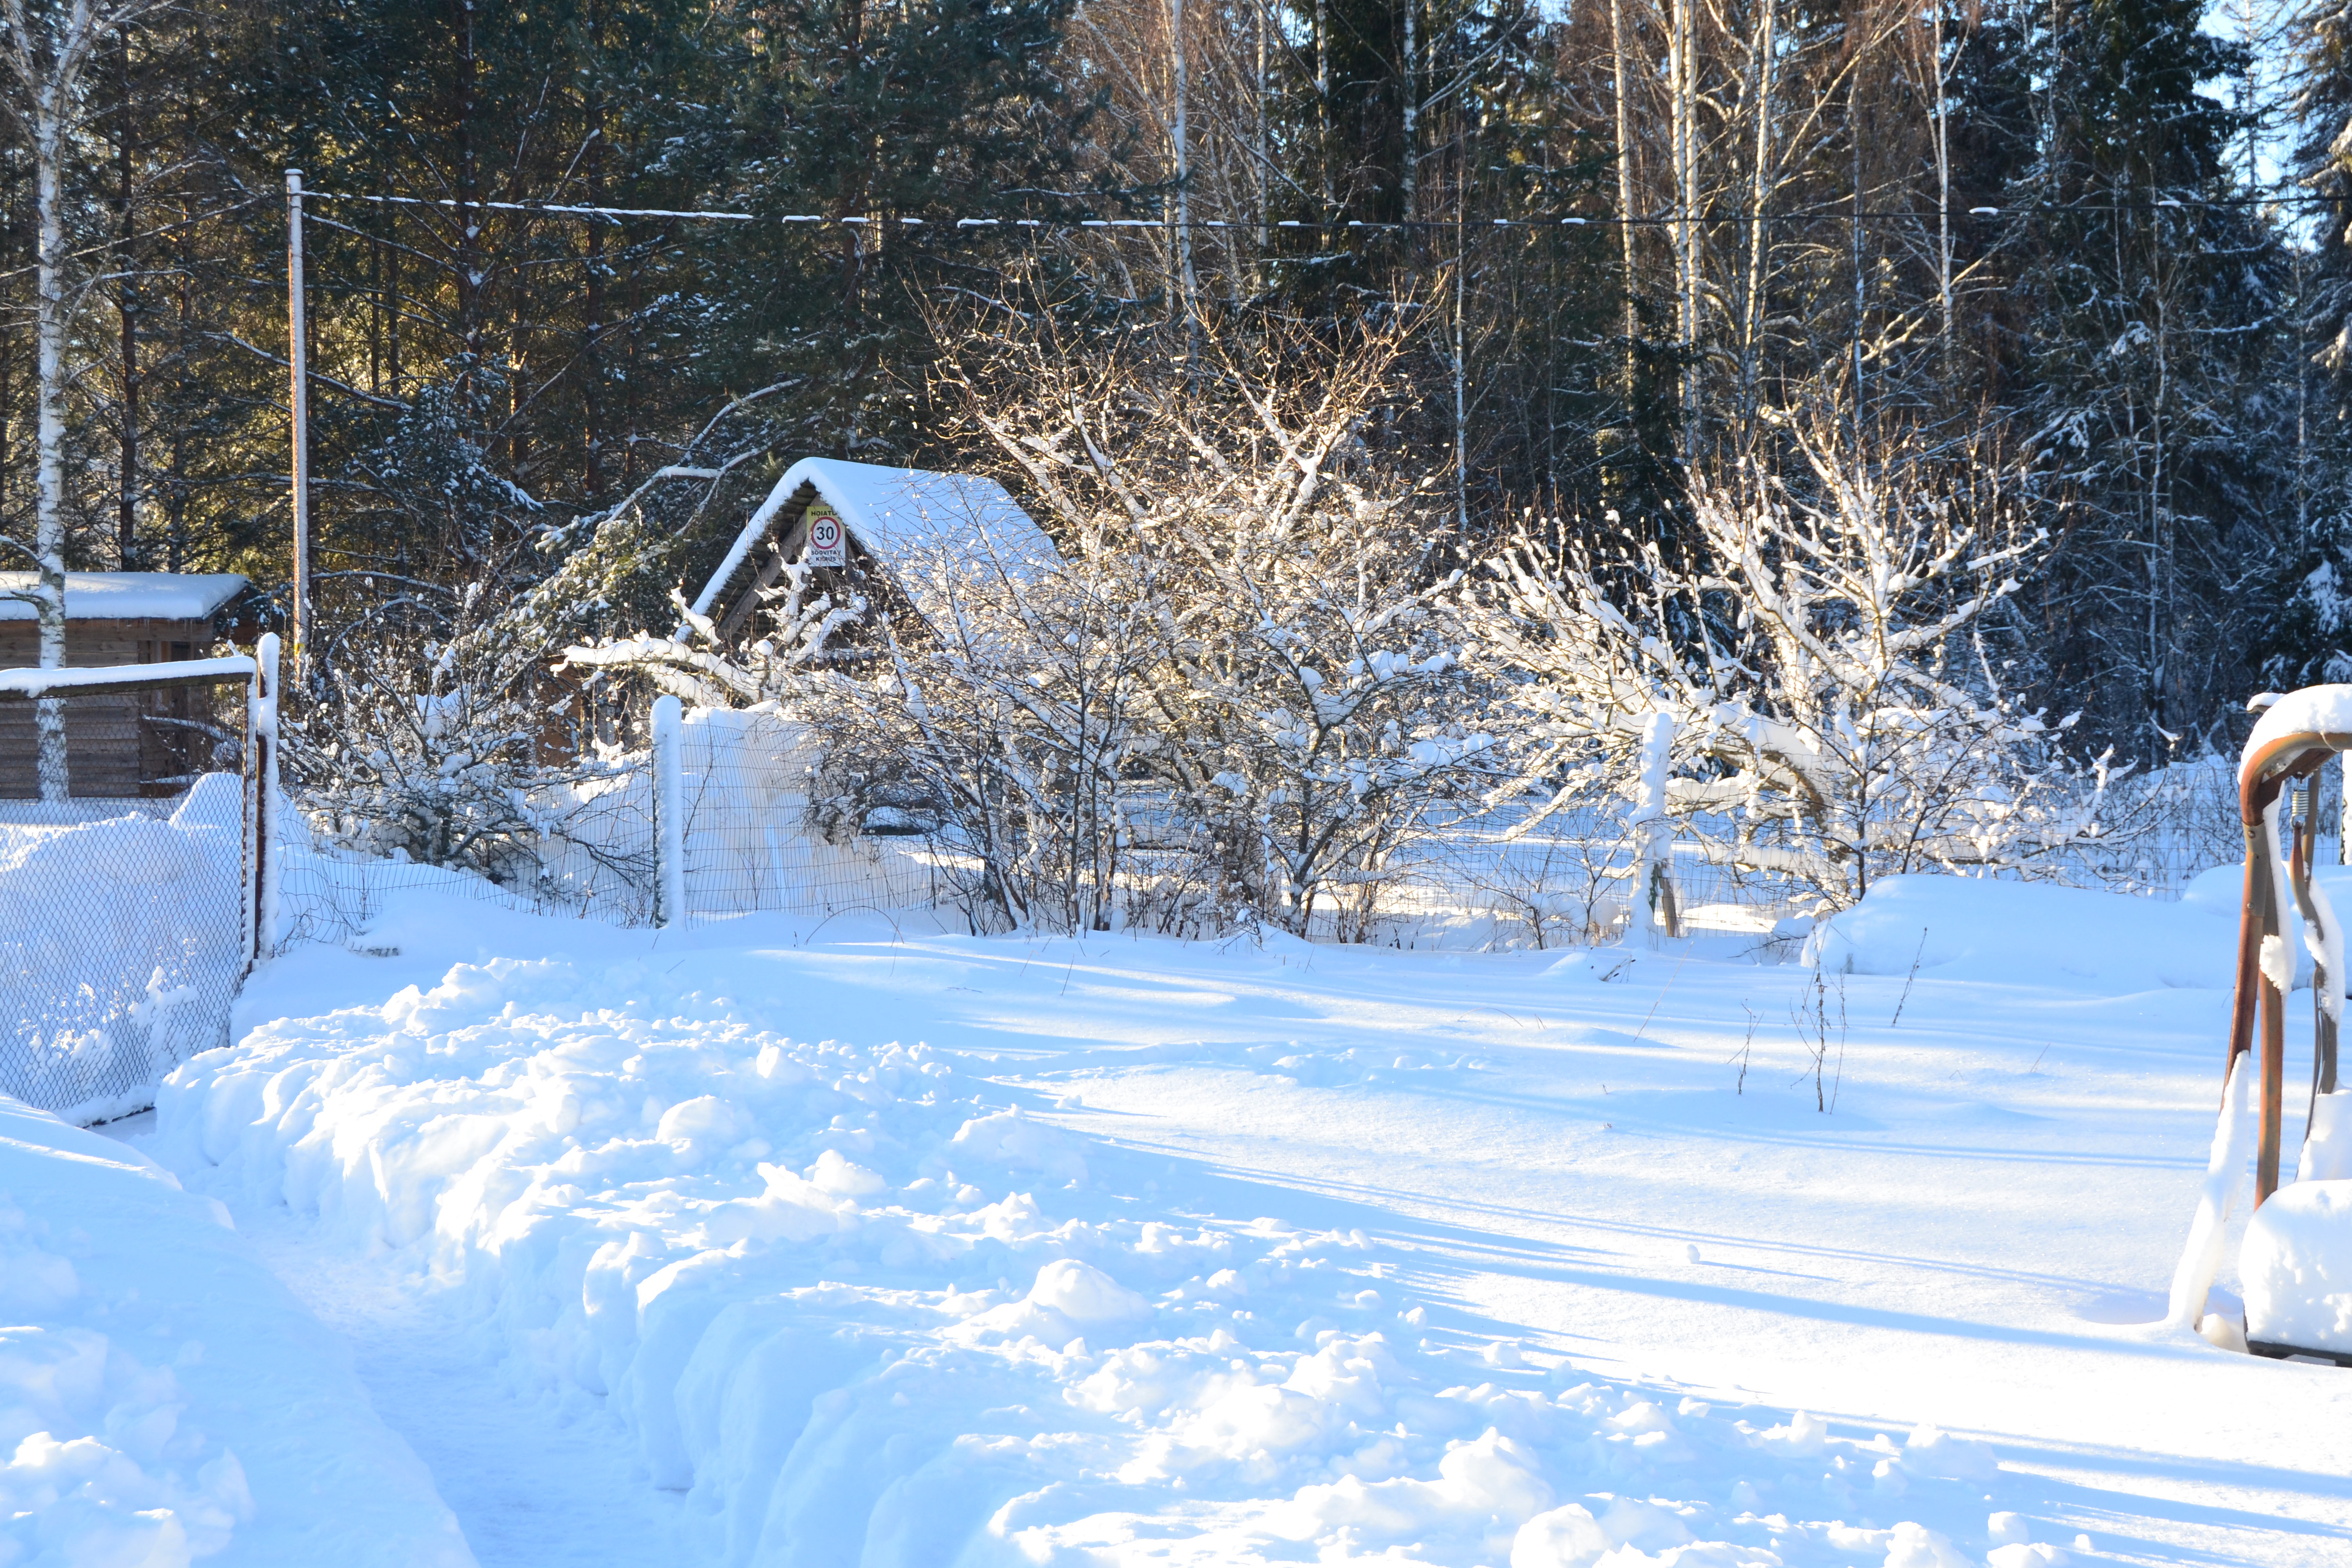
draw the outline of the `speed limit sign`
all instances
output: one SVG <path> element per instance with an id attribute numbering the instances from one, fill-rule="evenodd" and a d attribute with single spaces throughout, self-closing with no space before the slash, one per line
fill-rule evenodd
<path id="1" fill-rule="evenodd" d="M 820 506 L 813 506 L 808 512 L 808 546 L 806 561 L 810 566 L 840 568 L 845 566 L 845 541 L 844 526 L 839 517 L 830 510 Z"/>

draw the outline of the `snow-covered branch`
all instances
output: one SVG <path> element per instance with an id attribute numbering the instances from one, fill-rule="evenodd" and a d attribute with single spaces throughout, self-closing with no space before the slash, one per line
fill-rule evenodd
<path id="1" fill-rule="evenodd" d="M 1858 455 L 1826 424 L 1800 437 L 1810 470 L 1797 485 L 1751 472 L 1734 493 L 1698 480 L 1689 497 L 1698 543 L 1686 560 L 1630 539 L 1610 517 L 1614 541 L 1529 530 L 1497 558 L 1467 605 L 1478 667 L 1507 693 L 1521 746 L 1517 772 L 1495 798 L 1539 795 L 1522 831 L 1580 796 L 1595 771 L 1641 802 L 1645 819 L 1667 813 L 1717 861 L 1794 873 L 1840 906 L 1857 900 L 1874 877 L 1916 868 L 2020 868 L 2061 845 L 2096 836 L 2097 773 L 2084 809 L 2079 775 L 2054 743 L 2066 726 L 2021 710 L 1969 649 L 1989 616 L 2030 570 L 2041 540 L 2020 528 L 1990 464 L 1932 464 L 1898 437 Z M 1661 721 L 1671 725 L 1670 775 L 1660 789 L 1643 756 Z"/>

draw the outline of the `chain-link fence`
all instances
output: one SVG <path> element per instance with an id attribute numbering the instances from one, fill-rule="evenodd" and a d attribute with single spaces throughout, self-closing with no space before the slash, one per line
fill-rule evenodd
<path id="1" fill-rule="evenodd" d="M 338 847 L 333 801 L 315 792 L 290 789 L 285 816 L 281 946 L 313 941 L 349 946 L 372 928 L 388 900 L 406 891 L 429 891 L 486 902 L 519 911 L 587 918 L 624 926 L 650 924 L 655 912 L 656 847 L 651 769 L 646 757 L 619 758 L 595 780 L 535 791 L 531 811 L 541 827 L 495 879 L 470 869 L 417 862 L 402 854 L 373 856 Z"/>
<path id="2" fill-rule="evenodd" d="M 686 916 L 705 920 L 768 910 L 793 915 L 953 906 L 961 886 L 955 849 L 921 837 L 821 825 L 810 809 L 818 758 L 806 731 L 768 711 L 693 711 L 676 729 L 677 899 Z M 1613 940 L 1631 917 L 1640 847 L 1619 800 L 1598 798 L 1549 818 L 1537 832 L 1512 837 L 1507 816 L 1472 816 L 1442 825 L 1370 870 L 1351 873 L 1323 889 L 1310 934 L 1318 940 L 1472 948 L 1550 948 Z M 352 942 L 366 931 L 386 900 L 406 889 L 436 889 L 523 910 L 644 925 L 663 918 L 658 749 L 612 759 L 595 780 L 545 791 L 530 805 L 543 831 L 500 880 L 443 867 L 335 853 L 297 822 L 288 826 L 288 938 Z M 2037 873 L 2078 886 L 2176 898 L 2197 872 L 2238 859 L 2233 768 L 2215 757 L 2116 781 L 2100 811 L 2108 837 L 2053 853 Z M 1701 845 L 1685 839 L 1666 851 L 1676 910 L 1685 929 L 1744 935 L 1766 957 L 1795 951 L 1792 919 L 1817 912 L 1819 899 L 1788 874 L 1711 862 Z M 1202 934 L 1182 887 L 1187 858 L 1139 842 L 1124 854 L 1121 913 L 1141 928 Z M 1131 824 L 1150 824 L 1167 814 L 1141 793 L 1121 811 Z"/>
<path id="3" fill-rule="evenodd" d="M 201 770 L 240 765 L 247 711 L 243 677 L 234 685 L 192 685 L 158 675 L 155 687 L 66 699 L 67 766 L 74 797 L 47 804 L 12 787 L 31 781 L 31 700 L 0 702 L 0 727 L 25 731 L 24 768 L 1 773 L 0 864 L 0 1093 L 86 1123 L 146 1108 L 157 1078 L 197 1052 L 226 1042 L 230 1007 L 247 966 L 256 896 L 249 881 L 248 782 L 240 773 Z M 166 667 L 139 666 L 107 672 L 126 684 Z"/>
<path id="4" fill-rule="evenodd" d="M 1340 890 L 1312 932 L 1318 938 L 1511 948 L 1545 948 L 1606 941 L 1621 931 L 1631 904 L 1640 846 L 1624 823 L 1622 802 L 1598 800 L 1561 812 L 1526 837 L 1509 837 L 1507 819 L 1488 816 L 1449 824 L 1399 856 L 1361 891 Z M 2099 837 L 2054 849 L 2032 867 L 2032 875 L 2065 885 L 2175 900 L 2202 870 L 2239 864 L 2242 852 L 2233 760 L 2210 755 L 2112 781 L 2096 815 L 2106 829 Z M 1702 845 L 1686 840 L 1672 845 L 1668 864 L 1677 912 L 1685 929 L 1748 935 L 1760 954 L 1782 957 L 1799 945 L 1783 921 L 1817 913 L 1819 901 L 1798 879 L 1780 872 L 1710 862 Z M 2321 819 L 2333 835 L 2341 821 L 2342 773 L 2331 769 L 2322 780 Z M 2341 858 L 2342 840 L 2324 840 L 2319 854 L 2330 862 Z"/>
<path id="5" fill-rule="evenodd" d="M 700 710 L 685 715 L 677 750 L 684 915 L 707 919 L 765 911 L 819 916 L 853 910 L 902 910 L 931 904 L 941 893 L 935 861 L 921 837 L 854 834 L 829 839 L 811 823 L 808 795 L 814 755 L 802 730 L 771 713 Z M 593 918 L 625 926 L 651 924 L 662 915 L 657 752 L 614 757 L 594 781 L 540 790 L 529 804 L 541 828 L 501 880 L 453 868 L 347 853 L 331 847 L 332 802 L 296 795 L 287 830 L 285 940 L 351 943 L 362 940 L 389 900 L 407 891 L 428 890 L 491 902 L 519 911 Z"/>
<path id="6" fill-rule="evenodd" d="M 820 915 L 856 910 L 898 910 L 931 905 L 944 891 L 936 866 L 921 837 L 866 832 L 827 837 L 810 820 L 810 792 L 817 754 L 804 730 L 765 713 L 702 710 L 688 716 L 679 734 L 686 910 L 703 916 L 765 911 Z"/>

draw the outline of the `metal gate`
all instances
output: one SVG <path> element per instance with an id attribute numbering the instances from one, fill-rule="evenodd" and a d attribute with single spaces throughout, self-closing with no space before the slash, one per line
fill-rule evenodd
<path id="1" fill-rule="evenodd" d="M 0 702 L 59 701 L 67 709 L 69 775 L 74 748 L 111 747 L 178 759 L 179 773 L 140 779 L 138 797 L 0 801 L 0 1093 L 87 1124 L 148 1108 L 160 1078 L 197 1052 L 227 1043 L 231 1003 L 257 955 L 272 946 L 277 638 L 265 637 L 253 657 L 85 668 L 0 671 Z M 242 687 L 204 719 L 188 719 L 186 695 Z"/>

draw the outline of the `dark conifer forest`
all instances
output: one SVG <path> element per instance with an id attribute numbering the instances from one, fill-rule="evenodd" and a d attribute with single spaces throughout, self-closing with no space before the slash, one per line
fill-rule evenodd
<path id="1" fill-rule="evenodd" d="M 51 508 L 72 570 L 239 571 L 282 618 L 289 565 L 287 170 L 300 170 L 305 199 L 316 588 L 323 638 L 407 603 L 518 602 L 627 510 L 653 541 L 568 607 L 559 636 L 635 629 L 708 558 L 775 472 L 810 454 L 940 467 L 990 465 L 954 399 L 984 384 L 992 311 L 1098 342 L 1212 318 L 1312 334 L 1406 333 L 1405 376 L 1362 434 L 1427 476 L 1428 571 L 1474 562 L 1523 523 L 1688 551 L 1692 489 L 1809 484 L 1799 433 L 1825 430 L 1991 474 L 2042 545 L 2032 579 L 2000 606 L 1999 683 L 2041 708 L 2081 714 L 2080 744 L 2146 763 L 2229 742 L 2252 691 L 2352 676 L 2352 14 L 2326 0 L 2279 23 L 2169 1 L 1574 0 L 8 0 L 0 199 L 0 530 L 21 569 Z M 54 321 L 63 422 L 44 469 L 43 320 Z"/>

